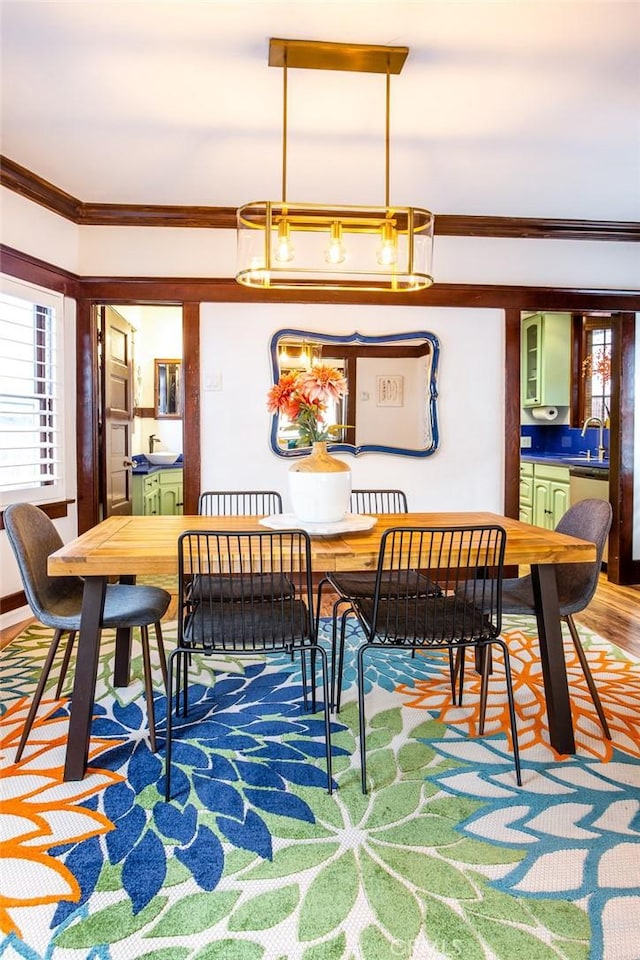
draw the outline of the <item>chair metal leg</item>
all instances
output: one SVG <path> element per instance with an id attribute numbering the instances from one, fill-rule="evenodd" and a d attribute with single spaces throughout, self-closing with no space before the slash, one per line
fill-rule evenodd
<path id="1" fill-rule="evenodd" d="M 483 736 L 485 723 L 488 693 L 488 686 L 491 663 L 491 658 L 487 656 L 478 658 L 476 655 L 476 662 L 480 663 L 482 667 L 481 678 L 480 701 L 479 706 L 479 734 Z"/>
<path id="2" fill-rule="evenodd" d="M 315 618 L 316 636 L 318 635 L 319 629 L 320 612 L 321 606 L 322 591 L 324 586 L 330 583 L 328 577 L 323 577 L 318 584 L 316 614 Z"/>
<path id="3" fill-rule="evenodd" d="M 309 711 L 308 694 L 308 684 L 306 650 L 301 650 L 301 672 L 303 692 L 303 700 L 305 711 Z M 312 673 L 314 673 L 315 668 L 315 664 L 312 665 Z M 293 659 L 293 648 L 291 652 Z M 314 708 L 315 706 L 315 695 L 314 697 Z"/>
<path id="4" fill-rule="evenodd" d="M 496 638 L 492 641 L 502 647 L 503 652 L 506 684 L 513 745 L 514 762 L 515 764 L 517 785 L 522 787 L 520 756 L 516 720 L 515 705 L 509 653 L 507 645 L 501 638 Z M 487 678 L 491 671 L 492 663 L 492 657 L 486 657 L 485 659 Z"/>
<path id="5" fill-rule="evenodd" d="M 150 655 L 148 630 L 147 626 L 140 626 L 143 661 L 143 666 L 148 722 L 151 749 L 153 753 L 157 752 L 155 721 L 154 699 Z"/>
<path id="6" fill-rule="evenodd" d="M 562 618 L 568 625 L 575 649 L 581 665 L 592 699 L 600 720 L 605 736 L 608 740 L 612 739 L 611 735 L 603 708 L 582 644 L 574 621 L 572 615 L 568 615 Z"/>
<path id="7" fill-rule="evenodd" d="M 339 607 L 343 604 L 350 602 L 344 598 L 340 597 L 334 603 L 332 611 L 332 624 L 331 647 L 331 675 L 330 680 L 331 702 L 331 710 L 335 710 L 335 695 L 336 673 L 336 659 L 337 637 L 337 620 Z"/>
<path id="8" fill-rule="evenodd" d="M 339 648 L 337 654 L 337 673 L 335 673 L 335 683 L 337 687 L 333 701 L 333 706 L 336 713 L 339 713 L 341 704 L 342 682 L 344 666 L 345 637 L 346 635 L 346 622 L 349 614 L 353 612 L 353 608 L 350 605 L 343 613 L 341 617 L 340 636 Z M 332 670 L 332 675 L 336 672 Z"/>
<path id="9" fill-rule="evenodd" d="M 56 699 L 60 699 L 70 660 L 73 649 L 77 631 L 70 631 L 62 661 L 58 683 L 56 688 L 55 697 Z"/>
<path id="10" fill-rule="evenodd" d="M 16 763 L 20 760 L 36 715 L 59 643 L 62 635 L 65 631 L 56 629 L 42 671 L 41 676 L 32 700 L 17 750 L 15 758 Z"/>
<path id="11" fill-rule="evenodd" d="M 328 792 L 331 796 L 333 790 L 332 773 L 331 738 L 330 713 L 329 683 L 328 680 L 328 660 L 326 652 L 323 647 L 317 646 L 312 649 L 312 657 L 314 653 L 320 657 L 322 669 L 322 677 L 324 706 L 325 738 Z"/>
<path id="12" fill-rule="evenodd" d="M 181 656 L 182 652 L 180 648 L 175 648 L 170 655 L 168 665 L 167 702 L 166 725 L 165 762 L 165 801 L 169 803 L 170 797 L 170 786 L 172 751 L 172 724 L 173 714 L 172 703 L 174 670 L 178 679 L 181 666 Z M 176 693 L 176 714 L 178 711 L 178 702 L 180 694 L 178 690 Z"/>
<path id="13" fill-rule="evenodd" d="M 366 724 L 364 704 L 364 653 L 368 644 L 364 643 L 358 648 L 357 657 L 358 706 L 359 708 L 359 736 L 360 752 L 361 774 L 361 786 L 363 795 L 367 795 L 366 762 Z"/>

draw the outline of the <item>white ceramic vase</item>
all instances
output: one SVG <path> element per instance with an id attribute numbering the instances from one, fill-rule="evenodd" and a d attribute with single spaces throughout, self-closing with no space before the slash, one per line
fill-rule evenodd
<path id="1" fill-rule="evenodd" d="M 311 523 L 329 523 L 341 521 L 347 512 L 351 490 L 351 471 L 348 465 L 327 453 L 327 442 L 315 442 L 312 447 L 311 455 L 296 461 L 289 469 L 289 489 L 293 512 L 300 521 Z"/>

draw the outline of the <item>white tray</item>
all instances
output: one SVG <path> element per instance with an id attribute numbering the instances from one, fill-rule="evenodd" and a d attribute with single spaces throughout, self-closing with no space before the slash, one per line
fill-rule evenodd
<path id="1" fill-rule="evenodd" d="M 345 532 L 364 531 L 372 528 L 377 523 L 377 517 L 367 515 L 347 513 L 342 520 L 330 523 L 317 523 L 301 521 L 292 513 L 270 515 L 258 521 L 263 525 L 273 529 L 289 529 L 294 528 L 303 529 L 311 535 L 331 535 Z"/>

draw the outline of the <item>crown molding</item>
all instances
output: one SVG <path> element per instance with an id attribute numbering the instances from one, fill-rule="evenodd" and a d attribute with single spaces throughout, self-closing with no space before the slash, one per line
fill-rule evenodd
<path id="1" fill-rule="evenodd" d="M 0 157 L 0 184 L 78 225 L 96 226 L 169 227 L 217 229 L 236 229 L 236 207 L 117 204 L 84 202 L 74 197 L 6 157 Z M 591 240 L 625 242 L 640 242 L 640 222 L 482 216 L 435 214 L 435 236 L 499 238 Z"/>
<path id="2" fill-rule="evenodd" d="M 511 285 L 436 283 L 428 289 L 417 293 L 394 293 L 363 291 L 321 291 L 255 290 L 240 285 L 231 277 L 196 278 L 79 276 L 0 243 L 0 258 L 3 272 L 11 276 L 55 290 L 77 300 L 90 300 L 106 303 L 246 303 L 355 304 L 418 307 L 446 307 L 584 311 L 590 309 L 640 311 L 640 290 L 604 288 L 564 288 Z"/>

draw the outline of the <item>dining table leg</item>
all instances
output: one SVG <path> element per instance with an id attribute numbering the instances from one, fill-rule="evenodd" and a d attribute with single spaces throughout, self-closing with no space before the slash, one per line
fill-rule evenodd
<path id="1" fill-rule="evenodd" d="M 72 694 L 70 719 L 65 764 L 63 777 L 64 781 L 74 781 L 83 779 L 87 766 L 99 655 L 100 637 L 107 581 L 105 577 L 85 577 L 79 637 L 77 650 L 75 675 Z"/>
<path id="2" fill-rule="evenodd" d="M 539 564 L 531 566 L 532 585 L 535 603 L 544 687 L 551 745 L 559 754 L 575 754 L 575 746 L 561 624 L 558 599 L 556 572 L 555 564 Z"/>

